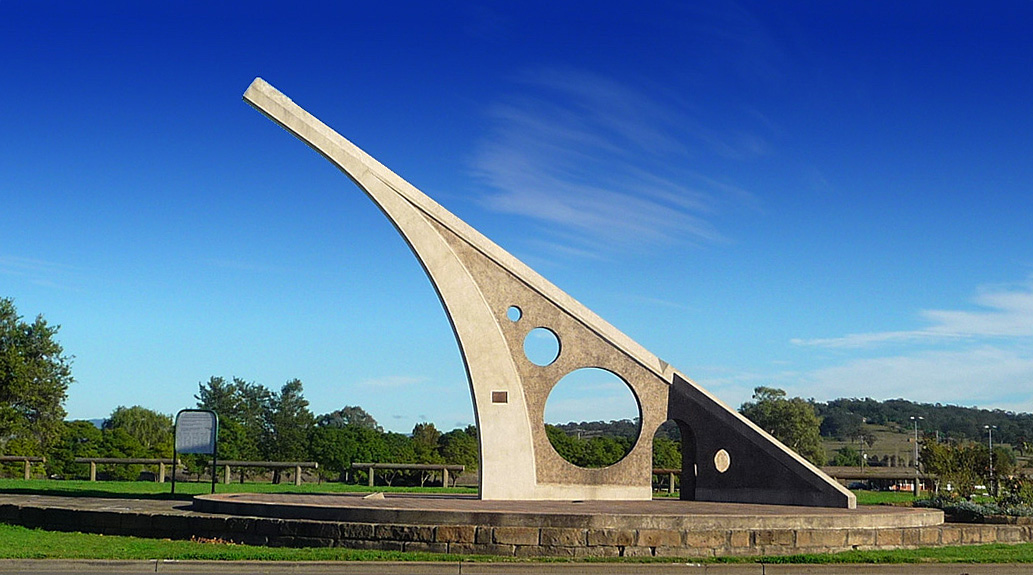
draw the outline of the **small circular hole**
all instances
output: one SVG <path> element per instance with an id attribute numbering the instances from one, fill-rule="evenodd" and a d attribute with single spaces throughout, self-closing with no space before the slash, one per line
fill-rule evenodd
<path id="1" fill-rule="evenodd" d="M 507 316 L 510 321 L 516 322 L 521 319 L 522 315 L 522 311 L 519 307 L 515 306 L 510 306 L 507 311 Z"/>

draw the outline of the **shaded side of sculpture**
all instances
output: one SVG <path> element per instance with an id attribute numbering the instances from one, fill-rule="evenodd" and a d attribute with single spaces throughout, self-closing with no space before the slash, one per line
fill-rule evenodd
<path id="1" fill-rule="evenodd" d="M 652 440 L 655 430 L 667 419 L 674 419 L 683 430 L 683 498 L 712 500 L 854 507 L 853 495 L 727 406 L 656 357 L 270 86 L 258 77 L 244 95 L 245 100 L 338 166 L 378 205 L 408 243 L 436 289 L 452 325 L 468 375 L 480 440 L 480 498 L 528 500 L 647 499 L 651 497 Z M 618 376 L 631 389 L 640 410 L 640 435 L 630 452 L 618 463 L 598 470 L 578 467 L 559 457 L 547 439 L 544 424 L 545 403 L 553 386 L 566 375 L 582 368 L 601 368 Z M 524 342 L 532 330 L 545 328 L 559 340 L 558 353 L 544 361 L 533 361 L 524 353 Z"/>

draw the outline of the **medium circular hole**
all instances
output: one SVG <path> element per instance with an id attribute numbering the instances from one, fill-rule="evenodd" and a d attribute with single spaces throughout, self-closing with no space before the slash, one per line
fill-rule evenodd
<path id="1" fill-rule="evenodd" d="M 539 366 L 547 366 L 551 364 L 558 358 L 560 351 L 560 341 L 554 332 L 546 328 L 540 327 L 531 330 L 525 338 L 524 343 L 525 356 L 533 363 Z"/>
<path id="2" fill-rule="evenodd" d="M 600 368 L 580 368 L 566 375 L 553 387 L 546 402 L 544 420 L 547 435 L 552 446 L 562 458 L 579 467 L 594 468 L 611 466 L 624 458 L 638 440 L 641 426 L 641 409 L 633 392 L 626 382 L 614 373 Z"/>

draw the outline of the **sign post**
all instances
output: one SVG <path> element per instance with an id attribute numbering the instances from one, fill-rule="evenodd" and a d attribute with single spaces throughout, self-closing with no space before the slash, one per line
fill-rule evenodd
<path id="1" fill-rule="evenodd" d="M 211 492 L 215 494 L 217 453 L 218 417 L 214 411 L 210 410 L 184 409 L 177 414 L 175 422 L 175 434 L 173 460 L 172 485 L 172 494 L 175 494 L 177 454 L 212 454 L 212 487 Z"/>

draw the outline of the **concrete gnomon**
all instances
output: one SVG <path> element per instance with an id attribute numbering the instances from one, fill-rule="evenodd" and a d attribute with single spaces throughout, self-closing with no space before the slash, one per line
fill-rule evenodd
<path id="1" fill-rule="evenodd" d="M 373 200 L 408 243 L 436 289 L 452 325 L 468 375 L 479 439 L 479 497 L 485 500 L 650 500 L 653 433 L 667 420 L 676 421 L 682 437 L 681 498 L 691 500 L 854 508 L 854 495 L 803 458 L 634 341 L 259 78 L 255 79 L 243 96 L 247 102 L 327 158 Z M 581 369 L 602 369 L 613 374 L 629 387 L 639 407 L 639 436 L 625 457 L 609 467 L 591 469 L 575 466 L 561 457 L 548 441 L 544 423 L 545 401 L 561 378 Z M 527 357 L 524 341 L 539 331 L 555 337 L 556 356 L 539 361 Z"/>
<path id="2" fill-rule="evenodd" d="M 510 555 L 713 555 L 887 547 L 949 542 L 952 537 L 940 511 L 886 508 L 857 510 L 854 494 L 608 323 L 257 77 L 243 96 L 246 101 L 327 158 L 373 200 L 408 243 L 436 289 L 452 325 L 468 374 L 480 442 L 480 483 L 477 497 L 390 495 L 383 497 L 232 494 L 197 497 L 194 506 L 203 512 L 327 523 L 316 539 L 328 545 Z M 550 391 L 563 376 L 582 368 L 599 368 L 615 374 L 631 389 L 639 408 L 640 434 L 627 456 L 607 468 L 587 469 L 568 463 L 552 448 L 544 429 L 544 407 Z M 682 436 L 681 500 L 652 500 L 652 441 L 655 430 L 666 420 L 675 420 Z M 523 349 L 531 330 L 546 329 L 558 340 L 557 356 L 546 362 L 532 361 Z"/>

